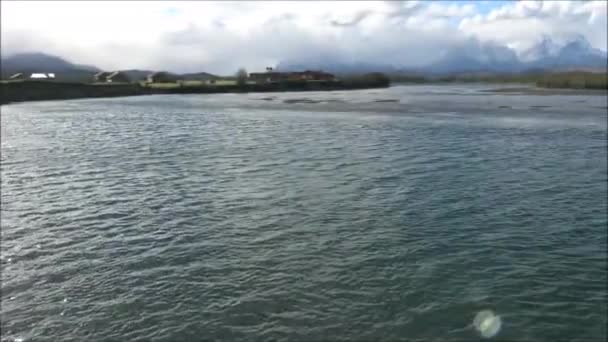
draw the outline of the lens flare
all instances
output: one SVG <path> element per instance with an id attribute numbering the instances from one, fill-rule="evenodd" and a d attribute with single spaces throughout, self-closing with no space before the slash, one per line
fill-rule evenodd
<path id="1" fill-rule="evenodd" d="M 495 315 L 491 310 L 482 310 L 475 316 L 473 324 L 477 330 L 478 330 L 482 337 L 486 338 L 490 338 L 496 335 L 499 331 L 501 327 L 502 322 L 500 316 Z"/>

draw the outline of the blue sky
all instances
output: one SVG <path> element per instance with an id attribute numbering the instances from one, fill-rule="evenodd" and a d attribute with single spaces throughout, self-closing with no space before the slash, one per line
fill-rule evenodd
<path id="1" fill-rule="evenodd" d="M 510 2 L 514 2 L 514 0 L 512 1 L 497 0 L 493 1 L 471 0 L 460 0 L 456 1 L 445 1 L 445 3 L 457 4 L 458 5 L 473 4 L 475 8 L 477 13 L 484 15 L 488 14 L 492 10 L 499 8 L 506 4 Z"/>
<path id="2" fill-rule="evenodd" d="M 174 7 L 171 6 L 166 9 L 166 13 L 170 16 L 174 16 L 179 15 L 180 11 L 178 8 Z"/>
<path id="3" fill-rule="evenodd" d="M 404 65 L 418 65 L 435 61 L 442 51 L 475 41 L 479 44 L 493 43 L 505 46 L 520 54 L 535 44 L 544 36 L 552 37 L 558 45 L 575 36 L 583 36 L 596 48 L 606 50 L 607 32 L 606 14 L 608 10 L 606 1 L 376 1 L 230 1 L 81 1 L 1 1 L 0 19 L 2 26 L 0 43 L 3 54 L 40 51 L 64 57 L 79 63 L 93 64 L 106 69 L 131 68 L 165 68 L 176 71 L 205 70 L 221 73 L 232 72 L 241 66 L 254 70 L 288 59 L 324 58 Z M 102 25 L 94 18 L 108 18 L 109 24 Z"/>

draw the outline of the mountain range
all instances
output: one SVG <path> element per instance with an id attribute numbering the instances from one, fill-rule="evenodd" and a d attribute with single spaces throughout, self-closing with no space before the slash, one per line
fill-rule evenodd
<path id="1" fill-rule="evenodd" d="M 608 67 L 608 56 L 606 52 L 592 47 L 584 37 L 577 36 L 561 45 L 556 44 L 549 36 L 542 36 L 538 43 L 518 55 L 514 50 L 506 46 L 490 43 L 481 43 L 475 40 L 471 40 L 447 50 L 437 61 L 421 67 L 411 68 L 382 64 L 358 63 L 344 63 L 334 60 L 317 61 L 313 62 L 301 61 L 281 61 L 275 69 L 284 71 L 299 70 L 310 68 L 315 69 L 321 69 L 338 74 L 350 73 L 354 70 L 361 72 L 367 72 L 378 71 L 390 73 L 406 73 L 430 75 L 438 75 L 468 73 L 517 73 L 529 71 L 554 71 L 577 70 L 607 71 Z"/>
<path id="2" fill-rule="evenodd" d="M 290 60 L 279 62 L 275 69 L 279 71 L 295 71 L 307 69 L 321 69 L 338 75 L 371 72 L 384 72 L 390 74 L 440 75 L 468 73 L 519 73 L 529 71 L 560 71 L 573 70 L 604 71 L 608 69 L 608 57 L 606 52 L 592 47 L 584 37 L 578 36 L 560 45 L 547 36 L 542 36 L 536 44 L 519 54 L 508 47 L 493 43 L 483 43 L 472 39 L 449 49 L 435 62 L 421 67 L 410 67 L 364 62 L 345 62 L 335 59 L 324 57 L 317 60 Z M 63 58 L 38 52 L 24 53 L 3 57 L 0 61 L 0 71 L 4 80 L 17 72 L 54 72 L 58 80 L 66 81 L 87 82 L 91 80 L 94 73 L 100 71 L 98 67 L 72 63 Z M 180 75 L 182 79 L 191 80 L 213 79 L 219 77 L 208 73 L 203 72 Z M 133 80 L 142 80 L 154 70 L 123 70 Z"/>

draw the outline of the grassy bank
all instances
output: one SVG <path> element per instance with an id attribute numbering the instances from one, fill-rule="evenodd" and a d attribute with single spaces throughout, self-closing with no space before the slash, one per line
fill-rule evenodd
<path id="1" fill-rule="evenodd" d="M 40 81 L 27 80 L 29 81 L 6 81 L 0 82 L 0 104 L 15 102 L 47 100 L 86 98 L 128 96 L 145 94 L 144 90 L 132 84 L 113 84 L 109 85 L 105 84 L 101 85 L 91 84 Z"/>
<path id="2" fill-rule="evenodd" d="M 495 83 L 499 84 L 503 83 L 507 84 L 511 83 L 536 85 L 537 87 L 548 88 L 589 89 L 608 89 L 608 73 L 576 72 L 561 72 L 557 73 L 536 73 L 514 74 L 467 75 L 454 75 L 434 78 L 419 76 L 413 76 L 399 75 L 391 76 L 391 81 L 403 83 Z"/>
<path id="3" fill-rule="evenodd" d="M 579 72 L 550 75 L 546 75 L 535 82 L 537 86 L 548 88 L 561 88 L 584 89 L 608 89 L 608 74 L 587 73 Z"/>
<path id="4" fill-rule="evenodd" d="M 258 84 L 249 82 L 243 85 L 239 85 L 234 82 L 220 82 L 213 84 L 195 81 L 168 83 L 133 83 L 111 84 L 104 83 L 96 84 L 68 83 L 41 81 L 6 81 L 0 82 L 0 104 L 15 102 L 86 98 L 166 94 L 201 94 L 224 93 L 257 92 L 306 91 L 321 91 L 344 90 L 387 87 L 391 84 L 387 77 L 381 74 L 369 74 L 336 81 L 289 81 L 274 83 L 262 83 Z"/>

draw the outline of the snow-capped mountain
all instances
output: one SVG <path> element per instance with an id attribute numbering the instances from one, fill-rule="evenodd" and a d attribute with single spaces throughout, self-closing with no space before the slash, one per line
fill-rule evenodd
<path id="1" fill-rule="evenodd" d="M 520 70 L 522 66 L 514 50 L 504 46 L 492 43 L 481 43 L 476 40 L 470 40 L 465 43 L 450 49 L 439 61 L 425 67 L 424 71 L 437 74 L 471 72 L 515 72 Z"/>
<path id="2" fill-rule="evenodd" d="M 575 69 L 579 68 L 586 69 L 608 69 L 608 56 L 606 52 L 592 47 L 584 37 L 579 35 L 567 41 L 560 47 L 556 44 L 548 37 L 544 37 L 539 43 L 523 53 L 522 58 L 527 57 L 527 63 L 531 68 L 552 69 Z"/>
<path id="3" fill-rule="evenodd" d="M 557 56 L 561 47 L 553 41 L 549 36 L 543 35 L 538 43 L 527 49 L 523 51 L 520 55 L 520 59 L 524 62 L 530 62 L 535 61 L 546 58 L 551 58 Z"/>

